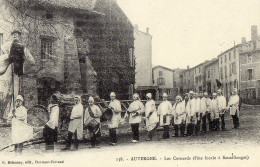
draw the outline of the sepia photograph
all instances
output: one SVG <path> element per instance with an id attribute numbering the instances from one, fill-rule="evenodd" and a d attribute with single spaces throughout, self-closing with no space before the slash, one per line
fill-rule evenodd
<path id="1" fill-rule="evenodd" d="M 0 0 L 0 150 L 0 166 L 94 166 L 190 166 L 209 166 L 216 167 L 225 166 L 257 167 L 260 154 L 260 35 L 260 0 L 217 0 L 94 0 Z"/>

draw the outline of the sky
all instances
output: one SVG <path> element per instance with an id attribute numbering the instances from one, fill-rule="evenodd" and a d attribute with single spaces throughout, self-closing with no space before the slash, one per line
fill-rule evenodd
<path id="1" fill-rule="evenodd" d="M 258 35 L 260 35 L 260 0 L 175 0 L 117 0 L 119 5 L 133 24 L 138 24 L 139 30 L 146 32 L 146 27 L 149 27 L 149 33 L 153 36 L 152 43 L 152 59 L 153 65 L 162 65 L 171 68 L 187 68 L 187 66 L 193 67 L 206 60 L 209 60 L 216 57 L 222 52 L 241 42 L 241 37 L 246 37 L 247 41 L 251 40 L 251 25 L 258 25 Z"/>

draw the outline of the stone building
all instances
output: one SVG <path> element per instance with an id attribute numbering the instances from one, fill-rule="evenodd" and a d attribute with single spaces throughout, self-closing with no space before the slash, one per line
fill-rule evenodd
<path id="1" fill-rule="evenodd" d="M 181 73 L 180 77 L 182 78 L 180 86 L 182 86 L 180 94 L 189 93 L 189 91 L 193 90 L 195 89 L 194 84 L 194 68 L 189 68 L 191 67 L 187 66 L 187 69 Z"/>
<path id="2" fill-rule="evenodd" d="M 198 65 L 194 67 L 193 66 L 194 72 L 194 91 L 198 93 L 203 92 L 207 91 L 206 90 L 206 73 L 205 66 L 206 66 L 211 63 L 212 60 L 206 60 L 205 62 L 201 63 Z"/>
<path id="3" fill-rule="evenodd" d="M 2 34 L 3 42 L 8 42 L 11 38 L 10 33 L 14 27 L 19 27 L 22 31 L 22 37 L 24 45 L 29 48 L 36 61 L 36 65 L 31 69 L 25 66 L 25 71 L 32 71 L 27 75 L 23 75 L 22 89 L 22 93 L 25 97 L 26 105 L 29 106 L 37 104 L 47 105 L 47 100 L 53 92 L 70 93 L 75 92 L 79 94 L 85 93 L 98 94 L 103 98 L 108 98 L 110 91 L 115 91 L 119 96 L 119 98 L 128 98 L 130 92 L 129 88 L 134 84 L 134 70 L 135 66 L 133 50 L 134 46 L 133 27 L 129 20 L 114 0 L 80 0 L 76 1 L 64 0 L 42 0 L 40 4 L 37 0 L 28 1 L 26 0 L 3 0 L 1 7 L 1 11 L 5 11 L 0 13 L 0 34 Z M 7 83 L 10 77 L 7 73 L 5 76 L 1 76 L 0 80 Z"/>
<path id="4" fill-rule="evenodd" d="M 173 92 L 174 92 L 173 87 L 173 80 L 174 70 L 171 69 L 163 66 L 156 66 L 154 67 L 153 68 L 153 74 L 154 82 L 154 86 L 158 86 L 159 88 L 159 99 L 161 99 L 163 94 L 163 93 L 167 93 L 168 96 L 171 101 L 174 97 Z"/>
<path id="5" fill-rule="evenodd" d="M 222 85 L 222 88 L 224 96 L 228 98 L 230 95 L 230 90 L 231 92 L 233 88 L 239 88 L 240 81 L 239 64 L 239 55 L 242 50 L 242 46 L 243 45 L 239 44 L 231 48 L 218 55 L 219 69 L 219 73 L 220 77 L 219 78 Z"/>
<path id="6" fill-rule="evenodd" d="M 146 29 L 146 32 L 141 31 L 138 29 L 138 25 L 135 25 L 134 34 L 135 41 L 134 42 L 134 53 L 136 60 L 136 64 L 135 85 L 135 91 L 140 94 L 141 99 L 145 99 L 145 97 L 147 93 L 152 93 L 155 97 L 156 95 L 159 87 L 153 86 L 152 73 L 152 37 L 149 33 L 149 28 Z"/>
<path id="7" fill-rule="evenodd" d="M 209 64 L 205 66 L 206 78 L 206 92 L 207 90 L 208 94 L 212 94 L 211 95 L 217 91 L 218 87 L 216 79 L 217 80 L 219 81 L 219 74 L 218 70 L 219 72 L 218 64 L 219 66 L 218 61 L 218 59 L 216 58 L 212 60 Z"/>
<path id="8" fill-rule="evenodd" d="M 185 70 L 183 69 L 177 68 L 172 71 L 174 71 L 173 76 L 173 93 L 174 97 L 175 97 L 183 92 L 183 73 Z"/>
<path id="9" fill-rule="evenodd" d="M 242 43 L 242 51 L 240 54 L 240 86 L 241 96 L 245 99 L 260 99 L 260 38 L 257 33 L 257 27 L 252 25 L 251 30 L 251 41 L 247 42 L 246 43 L 245 38 L 243 38 Z"/>

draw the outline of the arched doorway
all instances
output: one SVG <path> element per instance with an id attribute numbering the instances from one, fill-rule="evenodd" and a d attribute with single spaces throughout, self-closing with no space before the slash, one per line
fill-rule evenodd
<path id="1" fill-rule="evenodd" d="M 39 78 L 37 81 L 37 86 L 38 100 L 38 104 L 46 106 L 48 105 L 48 101 L 51 96 L 54 93 L 60 89 L 60 83 L 56 80 L 54 78 L 46 77 L 42 77 L 44 78 Z"/>

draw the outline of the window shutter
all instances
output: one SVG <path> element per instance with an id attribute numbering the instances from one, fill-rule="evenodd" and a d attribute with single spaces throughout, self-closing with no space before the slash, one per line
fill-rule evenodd
<path id="1" fill-rule="evenodd" d="M 252 80 L 255 80 L 255 69 L 252 69 Z"/>

